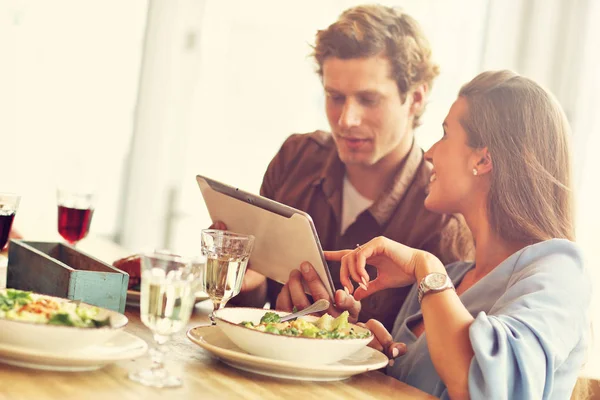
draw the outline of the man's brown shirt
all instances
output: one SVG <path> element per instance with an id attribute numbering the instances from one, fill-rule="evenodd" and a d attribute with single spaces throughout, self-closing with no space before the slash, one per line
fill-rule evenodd
<path id="1" fill-rule="evenodd" d="M 339 158 L 335 144 L 330 134 L 322 131 L 318 131 L 308 134 L 296 134 L 289 137 L 271 162 L 265 174 L 261 189 L 261 195 L 306 212 L 312 217 L 323 249 L 328 250 L 351 249 L 378 236 L 383 236 L 412 247 L 427 251 L 435 255 L 445 264 L 455 261 L 472 259 L 474 249 L 471 234 L 461 215 L 436 214 L 425 209 L 424 202 L 431 172 L 429 164 L 425 162 L 422 150 L 415 143 L 398 170 L 391 186 L 347 228 L 344 234 L 340 232 L 343 184 L 345 166 Z M 411 286 L 381 291 L 363 300 L 359 320 L 378 319 L 390 330 Z M 329 262 L 330 272 L 337 289 L 341 288 L 339 263 Z M 273 305 L 282 286 L 269 281 L 269 300 Z M 377 272 L 372 266 L 366 269 L 373 280 Z"/>

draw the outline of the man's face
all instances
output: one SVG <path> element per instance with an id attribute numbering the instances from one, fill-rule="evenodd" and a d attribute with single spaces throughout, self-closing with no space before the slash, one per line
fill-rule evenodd
<path id="1" fill-rule="evenodd" d="M 348 165 L 372 166 L 392 153 L 408 140 L 412 141 L 412 117 L 410 93 L 403 105 L 396 83 L 390 76 L 391 67 L 388 58 L 380 56 L 368 57 L 370 58 L 351 59 L 327 58 L 323 64 L 323 81 L 326 97 L 326 112 L 340 159 Z"/>

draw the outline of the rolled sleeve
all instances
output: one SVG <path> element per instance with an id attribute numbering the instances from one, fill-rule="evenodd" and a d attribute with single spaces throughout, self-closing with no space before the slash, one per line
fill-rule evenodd
<path id="1" fill-rule="evenodd" d="M 488 316 L 482 311 L 474 321 L 470 329 L 470 337 L 475 354 L 470 366 L 469 377 L 469 391 L 473 399 L 504 399 L 521 398 L 526 399 L 541 398 L 545 383 L 545 377 L 550 375 L 547 370 L 549 367 L 543 347 L 539 342 L 534 333 L 519 322 L 514 320 L 503 321 L 500 317 Z"/>
<path id="2" fill-rule="evenodd" d="M 583 361 L 586 340 L 590 324 L 587 311 L 591 298 L 590 280 L 577 254 L 562 253 L 559 257 L 540 259 L 520 271 L 509 285 L 505 293 L 488 313 L 479 312 L 469 330 L 470 339 L 474 353 L 469 372 L 469 390 L 472 399 L 539 399 L 554 396 L 557 392 L 570 393 L 571 388 L 554 388 L 556 373 L 576 349 L 580 354 L 576 358 L 575 366 Z M 579 367 L 568 366 L 563 373 L 576 375 Z"/>

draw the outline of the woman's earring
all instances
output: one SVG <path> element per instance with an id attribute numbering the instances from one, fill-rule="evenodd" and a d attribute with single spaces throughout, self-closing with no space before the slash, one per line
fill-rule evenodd
<path id="1" fill-rule="evenodd" d="M 475 168 L 474 167 L 472 171 L 474 176 L 477 176 L 478 174 L 478 170 Z"/>

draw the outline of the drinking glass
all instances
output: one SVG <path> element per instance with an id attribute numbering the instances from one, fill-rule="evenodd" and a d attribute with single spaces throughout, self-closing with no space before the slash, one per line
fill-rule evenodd
<path id="1" fill-rule="evenodd" d="M 58 232 L 69 244 L 74 245 L 88 234 L 93 214 L 95 197 L 93 193 L 88 191 L 74 191 L 66 189 L 57 189 L 58 216 Z"/>
<path id="2" fill-rule="evenodd" d="M 188 323 L 195 301 L 194 291 L 198 275 L 197 271 L 190 259 L 163 252 L 141 253 L 141 277 L 140 314 L 142 323 L 152 331 L 156 346 L 150 349 L 150 354 L 152 361 L 150 368 L 130 373 L 129 378 L 145 385 L 159 388 L 180 386 L 182 382 L 180 378 L 169 374 L 164 364 L 164 346 L 169 340 L 172 335 L 182 330 Z"/>
<path id="3" fill-rule="evenodd" d="M 201 231 L 201 244 L 202 252 L 206 259 L 206 268 L 203 279 L 203 288 L 213 302 L 213 310 L 210 315 L 211 324 L 215 326 L 214 311 L 223 308 L 230 299 L 238 294 L 241 288 L 243 279 L 254 241 L 254 236 L 213 229 L 206 229 Z"/>
<path id="4" fill-rule="evenodd" d="M 14 218 L 20 202 L 20 195 L 9 193 L 0 193 L 0 251 L 6 246 Z M 0 254 L 0 266 L 6 266 L 7 262 L 7 258 Z"/>

